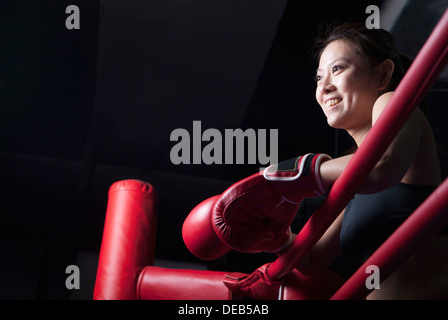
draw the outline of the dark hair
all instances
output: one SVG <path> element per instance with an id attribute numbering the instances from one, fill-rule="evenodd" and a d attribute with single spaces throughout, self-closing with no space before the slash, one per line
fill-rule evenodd
<path id="1" fill-rule="evenodd" d="M 325 48 L 332 42 L 338 40 L 348 41 L 355 46 L 355 51 L 359 54 L 363 54 L 369 61 L 371 66 L 376 66 L 388 59 L 392 60 L 394 64 L 394 71 L 390 85 L 390 90 L 395 90 L 407 70 L 413 61 L 410 58 L 399 52 L 396 48 L 393 36 L 387 31 L 383 29 L 368 29 L 364 23 L 352 22 L 348 22 L 343 24 L 334 26 L 326 26 L 326 28 L 317 38 L 315 42 L 315 56 L 318 61 Z"/>

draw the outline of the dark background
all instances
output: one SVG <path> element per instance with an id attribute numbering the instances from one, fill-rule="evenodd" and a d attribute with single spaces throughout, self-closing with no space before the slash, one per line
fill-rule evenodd
<path id="1" fill-rule="evenodd" d="M 311 56 L 312 41 L 320 24 L 325 21 L 366 20 L 366 6 L 374 3 L 381 8 L 381 25 L 394 33 L 399 48 L 414 57 L 447 6 L 447 1 L 409 1 L 403 6 L 404 1 L 355 1 L 232 0 L 218 1 L 192 0 L 166 0 L 162 1 L 76 0 L 16 1 L 9 0 L 0 2 L 0 186 L 1 240 L 0 299 L 91 299 L 106 209 L 108 188 L 114 181 L 131 178 L 144 180 L 153 184 L 160 194 L 156 260 L 160 265 L 206 267 L 186 250 L 181 238 L 181 227 L 184 219 L 196 204 L 208 197 L 220 193 L 234 181 L 255 172 L 260 165 L 172 165 L 169 152 L 176 142 L 170 142 L 170 132 L 179 127 L 191 132 L 194 119 L 202 122 L 202 129 L 215 128 L 224 133 L 224 129 L 279 129 L 279 160 L 310 152 L 323 152 L 337 157 L 352 145 L 345 132 L 329 128 L 314 98 L 314 72 L 316 65 Z M 428 95 L 429 115 L 438 142 L 447 149 L 448 85 L 446 76 L 440 78 Z M 81 269 L 81 290 L 68 291 L 65 286 L 65 268 L 73 263 Z M 81 29 L 67 30 L 65 7 L 73 4 L 79 6 Z M 247 267 L 259 258 L 234 254 L 228 258 L 226 267 Z"/>

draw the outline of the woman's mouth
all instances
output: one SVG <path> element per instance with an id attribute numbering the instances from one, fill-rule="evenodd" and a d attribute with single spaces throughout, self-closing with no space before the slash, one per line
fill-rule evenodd
<path id="1" fill-rule="evenodd" d="M 330 109 L 334 108 L 335 107 L 343 100 L 340 98 L 336 98 L 334 99 L 330 99 L 325 102 L 326 107 Z"/>

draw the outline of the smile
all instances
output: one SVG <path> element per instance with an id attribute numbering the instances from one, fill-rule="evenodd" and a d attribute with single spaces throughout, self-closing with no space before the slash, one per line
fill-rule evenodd
<path id="1" fill-rule="evenodd" d="M 326 107 L 330 108 L 336 105 L 342 101 L 342 99 L 338 98 L 334 98 L 336 99 L 331 99 L 326 101 L 325 103 Z"/>

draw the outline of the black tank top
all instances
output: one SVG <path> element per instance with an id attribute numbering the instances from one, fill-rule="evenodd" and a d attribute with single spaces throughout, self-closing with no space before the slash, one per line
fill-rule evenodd
<path id="1" fill-rule="evenodd" d="M 436 187 L 422 186 L 400 183 L 395 186 L 374 194 L 356 194 L 347 206 L 345 210 L 340 236 L 341 247 L 348 258 L 354 263 L 354 267 L 359 267 L 404 221 L 435 189 Z M 447 234 L 448 227 L 440 234 Z"/>

